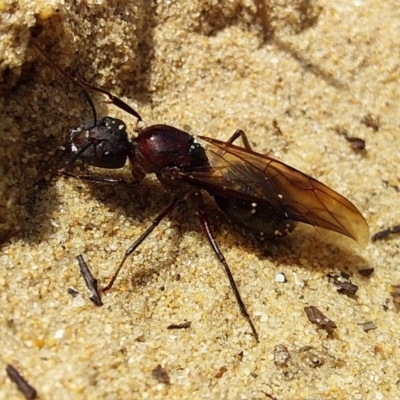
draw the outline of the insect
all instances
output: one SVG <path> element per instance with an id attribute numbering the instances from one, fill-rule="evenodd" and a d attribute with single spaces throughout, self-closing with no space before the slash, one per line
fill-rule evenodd
<path id="1" fill-rule="evenodd" d="M 127 259 L 174 208 L 178 202 L 185 200 L 191 201 L 196 205 L 200 224 L 214 252 L 225 271 L 241 312 L 249 324 L 255 339 L 259 342 L 258 333 L 243 301 L 228 264 L 212 232 L 204 206 L 203 192 L 212 196 L 220 209 L 237 225 L 264 238 L 280 238 L 289 234 L 299 222 L 334 231 L 351 238 L 364 245 L 368 242 L 369 236 L 367 223 L 356 207 L 341 195 L 309 176 L 275 159 L 252 151 L 245 133 L 238 129 L 227 142 L 203 136 L 194 136 L 175 127 L 163 124 L 136 128 L 137 136 L 129 139 L 123 121 L 107 116 L 98 122 L 94 111 L 94 120 L 70 131 L 67 142 L 72 156 L 59 170 L 78 160 L 90 166 L 113 169 L 122 168 L 129 161 L 134 181 L 133 186 L 140 184 L 147 174 L 155 174 L 160 183 L 171 196 L 171 200 L 157 216 L 139 238 L 129 247 L 107 286 L 100 289 L 103 293 L 110 289 Z M 61 71 L 84 88 L 107 96 L 110 103 L 120 107 L 141 121 L 139 113 L 109 92 L 95 87 L 78 78 L 73 78 Z M 79 178 L 110 183 L 119 182 L 114 179 L 80 175 Z M 243 140 L 244 148 L 233 143 L 239 138 Z"/>

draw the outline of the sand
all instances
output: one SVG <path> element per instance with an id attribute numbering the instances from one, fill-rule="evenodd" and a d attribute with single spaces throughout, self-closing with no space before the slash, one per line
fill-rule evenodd
<path id="1" fill-rule="evenodd" d="M 400 395 L 398 384 L 400 318 L 390 293 L 392 285 L 400 284 L 399 236 L 368 244 L 365 250 L 321 230 L 300 227 L 286 240 L 262 243 L 234 227 L 207 196 L 206 204 L 213 231 L 230 266 L 260 336 L 258 345 L 239 310 L 225 275 L 202 232 L 193 205 L 181 204 L 132 255 L 100 309 L 91 303 L 75 258 L 82 253 L 102 286 L 107 282 L 127 249 L 170 199 L 154 177 L 149 176 L 139 188 L 100 185 L 59 175 L 32 188 L 20 188 L 12 204 L 6 202 L 22 182 L 31 181 L 51 164 L 54 151 L 63 144 L 70 129 L 93 117 L 79 87 L 66 79 L 34 50 L 28 39 L 35 34 L 49 57 L 63 69 L 81 75 L 91 84 L 110 90 L 136 109 L 147 124 L 166 123 L 193 133 L 226 140 L 239 128 L 246 131 L 255 150 L 267 154 L 319 179 L 355 203 L 368 222 L 371 233 L 400 222 L 398 169 L 400 120 L 399 49 L 400 8 L 397 1 L 272 1 L 258 12 L 250 0 L 218 2 L 208 1 L 98 1 L 84 2 L 4 2 L 0 4 L 0 55 L 2 127 L 0 197 L 0 314 L 1 318 L 0 399 L 22 398 L 4 371 L 8 362 L 21 371 L 43 399 L 397 399 Z M 314 305 L 338 326 L 331 335 L 308 320 L 303 307 Z M 95 96 L 99 114 L 123 118 L 132 134 L 137 120 Z M 341 295 L 327 274 L 339 275 L 342 270 L 358 288 L 356 296 Z M 129 165 L 119 171 L 98 171 L 77 165 L 81 171 L 130 179 Z M 343 133 L 366 141 L 366 150 L 353 150 Z M 188 329 L 168 330 L 168 325 L 191 321 Z M 375 268 L 371 277 L 360 276 L 358 269 Z M 366 332 L 361 324 L 371 320 L 377 328 Z M 375 121 L 375 127 L 361 122 L 366 116 Z M 282 272 L 287 282 L 275 279 Z M 278 344 L 282 361 L 276 360 Z M 69 287 L 77 292 L 74 298 L 68 291 Z"/>

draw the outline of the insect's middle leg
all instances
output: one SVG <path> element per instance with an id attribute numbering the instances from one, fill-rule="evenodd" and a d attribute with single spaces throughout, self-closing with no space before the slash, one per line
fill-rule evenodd
<path id="1" fill-rule="evenodd" d="M 174 208 L 179 199 L 174 198 L 157 216 L 152 222 L 151 224 L 133 244 L 127 249 L 123 258 L 113 275 L 109 282 L 105 287 L 101 289 L 101 292 L 109 291 L 112 287 L 119 273 L 128 257 L 129 257 L 160 223 Z"/>

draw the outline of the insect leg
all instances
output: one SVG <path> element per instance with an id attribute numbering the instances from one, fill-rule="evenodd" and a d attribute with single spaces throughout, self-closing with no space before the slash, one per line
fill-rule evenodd
<path id="1" fill-rule="evenodd" d="M 146 230 L 126 251 L 124 256 L 118 267 L 114 273 L 108 284 L 103 288 L 101 290 L 103 293 L 111 289 L 119 273 L 128 257 L 130 256 L 149 235 L 159 224 L 174 208 L 178 200 L 177 198 L 174 198 L 169 205 L 166 206 L 152 222 L 150 226 Z"/>
<path id="2" fill-rule="evenodd" d="M 140 184 L 140 181 L 129 182 L 123 179 L 118 178 L 114 178 L 103 176 L 87 175 L 73 174 L 69 172 L 65 171 L 62 171 L 61 174 L 67 176 L 67 177 L 71 177 L 76 179 L 85 180 L 98 183 L 122 185 L 130 188 L 135 187 L 139 184 Z"/>
<path id="3" fill-rule="evenodd" d="M 200 222 L 203 229 L 209 242 L 220 262 L 223 266 L 227 275 L 230 285 L 233 291 L 241 312 L 242 314 L 249 324 L 257 343 L 259 343 L 259 337 L 255 327 L 244 303 L 242 299 L 238 288 L 232 274 L 230 269 L 223 254 L 222 253 L 210 228 L 208 219 L 204 209 L 204 200 L 202 194 L 198 192 L 191 195 L 191 197 L 198 209 Z"/>
<path id="4" fill-rule="evenodd" d="M 246 134 L 243 130 L 238 129 L 235 132 L 232 136 L 227 142 L 227 143 L 231 144 L 237 139 L 241 136 L 245 149 L 252 151 L 252 149 L 249 141 Z"/>
<path id="5" fill-rule="evenodd" d="M 89 143 L 83 147 L 75 154 L 72 157 L 62 164 L 54 167 L 41 174 L 36 177 L 34 181 L 27 181 L 18 186 L 14 191 L 12 191 L 7 201 L 7 205 L 9 206 L 14 203 L 16 197 L 19 192 L 24 189 L 28 189 L 47 176 L 52 176 L 57 174 L 61 170 L 74 163 L 93 143 Z"/>

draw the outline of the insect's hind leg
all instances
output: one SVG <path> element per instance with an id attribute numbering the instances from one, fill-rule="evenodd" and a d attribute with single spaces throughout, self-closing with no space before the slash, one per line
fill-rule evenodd
<path id="1" fill-rule="evenodd" d="M 233 291 L 241 313 L 247 321 L 252 331 L 256 341 L 259 343 L 259 337 L 256 329 L 248 311 L 241 296 L 229 266 L 211 230 L 207 216 L 205 212 L 204 205 L 204 200 L 202 195 L 199 191 L 191 194 L 191 199 L 197 206 L 199 218 L 201 225 L 212 248 L 218 259 L 224 268 L 230 284 L 231 288 Z"/>
<path id="2" fill-rule="evenodd" d="M 232 136 L 227 142 L 229 144 L 231 144 L 240 137 L 242 138 L 242 141 L 245 149 L 251 151 L 252 151 L 252 148 L 246 134 L 243 130 L 238 129 L 235 132 Z"/>

